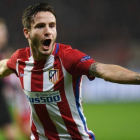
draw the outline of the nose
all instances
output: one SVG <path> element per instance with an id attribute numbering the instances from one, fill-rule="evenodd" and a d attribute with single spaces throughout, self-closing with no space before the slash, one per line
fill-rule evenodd
<path id="1" fill-rule="evenodd" d="M 51 34 L 51 30 L 49 26 L 46 26 L 44 36 L 49 36 Z"/>

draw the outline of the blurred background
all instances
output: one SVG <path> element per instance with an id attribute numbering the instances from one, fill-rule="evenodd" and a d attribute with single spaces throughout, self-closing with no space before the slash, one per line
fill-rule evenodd
<path id="1" fill-rule="evenodd" d="M 70 45 L 74 48 L 79 50 L 91 56 L 97 62 L 120 65 L 136 72 L 140 72 L 140 4 L 140 0 L 74 0 L 49 0 L 45 1 L 35 0 L 26 0 L 22 1 L 18 0 L 0 0 L 0 18 L 4 19 L 6 23 L 8 31 L 7 42 L 2 51 L 8 57 L 17 49 L 27 47 L 28 43 L 23 34 L 23 28 L 21 20 L 22 14 L 25 8 L 32 4 L 40 2 L 48 2 L 53 6 L 57 15 L 57 29 L 58 33 L 57 42 Z M 97 78 L 93 81 L 89 81 L 84 75 L 83 82 L 83 105 L 89 126 L 89 128 L 95 132 L 96 140 L 117 140 L 119 139 L 124 140 L 128 139 L 139 140 L 140 138 L 140 90 L 140 86 L 132 85 L 123 85 L 110 83 Z M 20 86 L 5 91 L 6 98 L 14 123 L 21 129 L 19 121 L 23 120 L 19 117 L 18 117 L 18 122 L 15 116 L 20 116 L 17 106 L 13 97 L 16 97 L 19 92 L 23 95 L 20 90 Z M 22 135 L 18 140 L 27 139 Z M 17 91 L 16 95 L 10 92 L 15 93 L 13 89 Z M 24 132 L 27 137 L 29 132 Z M 11 80 L 11 85 L 14 86 L 14 85 Z M 23 116 L 28 113 L 24 112 Z M 20 100 L 20 95 L 17 100 Z"/>

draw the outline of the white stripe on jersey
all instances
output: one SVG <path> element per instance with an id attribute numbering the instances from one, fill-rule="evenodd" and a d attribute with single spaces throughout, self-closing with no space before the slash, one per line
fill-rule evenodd
<path id="1" fill-rule="evenodd" d="M 36 138 L 34 136 L 31 131 L 31 134 L 30 139 L 33 140 Z"/>
<path id="2" fill-rule="evenodd" d="M 24 70 L 24 74 L 25 74 L 23 78 L 24 88 L 25 90 L 30 91 L 31 91 L 31 84 L 28 83 L 31 83 L 31 70 L 33 69 L 34 65 L 33 64 L 33 60 L 31 61 L 25 61 L 26 66 L 25 66 Z"/>
<path id="3" fill-rule="evenodd" d="M 69 140 L 73 140 L 70 138 L 70 134 L 68 132 L 64 122 L 61 116 L 59 109 L 57 105 L 57 103 L 51 103 L 49 104 L 50 103 L 46 104 L 47 110 L 48 108 L 48 112 L 50 116 L 50 118 L 51 118 L 53 122 L 56 127 L 60 140 L 67 140 L 65 139 Z"/>
<path id="4" fill-rule="evenodd" d="M 43 136 L 39 135 L 39 140 L 48 140 L 48 138 Z"/>
<path id="5" fill-rule="evenodd" d="M 32 108 L 31 115 L 32 119 L 36 127 L 38 134 L 39 140 L 48 140 L 46 136 L 45 135 L 45 134 L 42 124 L 39 119 L 34 108 L 34 104 L 30 104 L 31 110 Z M 41 136 L 41 134 L 42 134 L 42 135 Z M 43 138 L 45 139 L 42 139 Z M 33 138 L 33 140 L 34 140 L 34 139 Z"/>
<path id="6" fill-rule="evenodd" d="M 69 106 L 72 111 L 71 114 L 72 112 L 72 116 L 77 125 L 78 129 L 80 133 L 80 134 L 84 134 L 80 136 L 85 140 L 86 138 L 86 140 L 90 140 L 89 136 L 86 132 L 84 128 L 84 125 L 80 117 L 77 109 L 76 102 L 75 102 L 76 100 L 74 95 L 72 81 L 72 77 L 65 69 L 62 64 L 62 60 L 61 62 L 62 70 L 63 71 L 63 75 L 65 75 L 64 79 L 65 91 L 66 96 Z M 69 84 L 70 82 L 71 84 L 71 85 Z M 82 113 L 82 110 L 81 111 Z"/>
<path id="7" fill-rule="evenodd" d="M 39 135 L 39 140 L 48 140 L 48 138 L 43 136 Z M 30 135 L 31 140 L 35 140 L 35 138 L 33 134 L 31 132 L 31 137 Z"/>
<path id="8" fill-rule="evenodd" d="M 46 62 L 46 63 L 43 70 L 43 91 L 52 91 L 54 86 L 54 84 L 48 80 L 49 78 L 49 70 L 52 69 L 53 69 L 54 57 L 53 55 L 50 55 Z"/>

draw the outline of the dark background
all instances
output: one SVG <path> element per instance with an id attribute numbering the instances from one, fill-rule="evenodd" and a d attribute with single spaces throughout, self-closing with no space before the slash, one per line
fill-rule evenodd
<path id="1" fill-rule="evenodd" d="M 27 47 L 28 43 L 23 34 L 23 28 L 21 20 L 22 14 L 25 8 L 32 4 L 40 2 L 47 2 L 53 6 L 55 11 L 57 15 L 57 27 L 58 33 L 57 42 L 70 45 L 74 48 L 78 49 L 83 52 L 93 57 L 96 61 L 104 63 L 111 63 L 118 64 L 131 69 L 140 70 L 140 40 L 139 42 L 140 34 L 140 0 L 49 0 L 45 1 L 37 0 L 0 0 L 0 17 L 5 19 L 8 27 L 9 33 L 9 42 L 8 46 L 15 50 L 19 48 Z"/>

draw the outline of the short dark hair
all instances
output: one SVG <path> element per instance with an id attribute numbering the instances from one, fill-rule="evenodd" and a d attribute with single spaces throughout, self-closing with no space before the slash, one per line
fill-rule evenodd
<path id="1" fill-rule="evenodd" d="M 31 27 L 31 23 L 33 22 L 33 18 L 38 12 L 45 11 L 45 12 L 48 11 L 52 13 L 55 17 L 56 19 L 56 15 L 54 11 L 52 6 L 50 4 L 46 3 L 37 3 L 39 4 L 34 4 L 30 6 L 26 9 L 25 10 L 23 13 L 22 19 L 22 23 L 24 27 L 25 28 L 30 29 Z"/>

